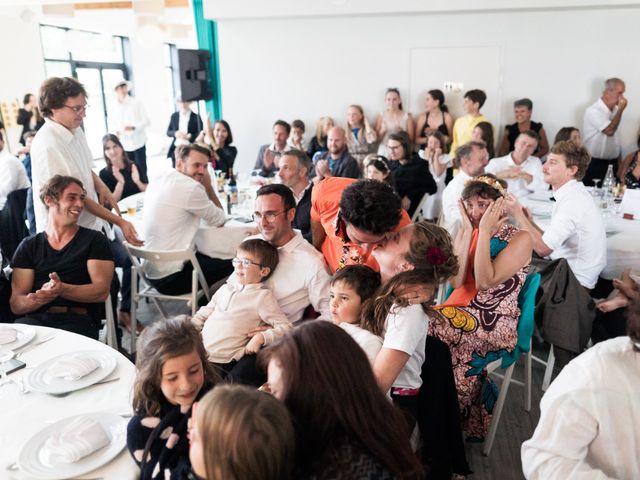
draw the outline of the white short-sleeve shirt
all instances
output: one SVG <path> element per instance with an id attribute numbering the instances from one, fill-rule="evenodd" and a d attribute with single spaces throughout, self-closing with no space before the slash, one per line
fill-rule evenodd
<path id="1" fill-rule="evenodd" d="M 618 159 L 621 149 L 618 130 L 612 136 L 608 136 L 601 132 L 610 124 L 618 108 L 617 105 L 612 111 L 608 108 L 601 98 L 585 110 L 582 135 L 584 146 L 593 157 L 601 159 Z"/>
<path id="2" fill-rule="evenodd" d="M 423 309 L 421 304 L 393 309 L 387 316 L 383 341 L 383 347 L 404 352 L 411 356 L 392 385 L 393 387 L 413 389 L 420 388 L 422 384 L 421 373 L 425 357 L 426 338 L 429 318 Z"/>
<path id="3" fill-rule="evenodd" d="M 594 288 L 599 275 L 606 265 L 606 251 L 607 253 L 605 226 L 602 216 L 592 197 L 581 182 L 571 180 L 554 192 L 555 202 L 552 209 L 551 223 L 542 236 L 543 242 L 554 251 L 549 255 L 551 259 L 566 258 L 571 269 L 580 284 L 587 288 Z"/>
<path id="4" fill-rule="evenodd" d="M 20 160 L 6 151 L 0 152 L 0 210 L 3 208 L 6 202 L 8 195 L 14 191 L 28 188 L 30 185 L 25 168 Z"/>
<path id="5" fill-rule="evenodd" d="M 345 330 L 356 342 L 360 346 L 367 356 L 370 362 L 373 366 L 375 359 L 383 345 L 383 339 L 369 331 L 364 329 L 357 325 L 343 322 L 338 325 Z"/>
<path id="6" fill-rule="evenodd" d="M 520 165 L 523 171 L 533 177 L 532 181 L 528 184 L 523 178 L 511 179 L 505 179 L 508 185 L 508 192 L 519 198 L 536 191 L 548 189 L 548 185 L 544 181 L 542 169 L 542 163 L 538 157 L 530 156 Z M 492 159 L 485 169 L 485 172 L 495 175 L 500 172 L 517 166 L 513 159 L 511 153 L 505 156 Z"/>
<path id="7" fill-rule="evenodd" d="M 473 178 L 460 169 L 458 173 L 445 188 L 442 194 L 442 225 L 450 234 L 454 239 L 460 224 L 461 219 L 458 202 L 464 189 L 466 181 Z"/>

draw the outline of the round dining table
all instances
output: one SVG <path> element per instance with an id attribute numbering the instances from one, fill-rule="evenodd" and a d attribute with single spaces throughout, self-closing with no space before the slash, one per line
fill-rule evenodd
<path id="1" fill-rule="evenodd" d="M 100 342 L 84 336 L 58 329 L 36 326 L 36 335 L 29 343 L 17 350 L 18 359 L 26 363 L 26 367 L 7 376 L 22 385 L 33 368 L 49 363 L 54 357 L 73 352 L 92 351 L 111 356 L 116 360 L 116 367 L 105 379 L 119 378 L 113 382 L 92 385 L 64 396 L 55 396 L 10 385 L 0 386 L 0 478 L 20 480 L 33 477 L 7 468 L 15 465 L 23 445 L 42 430 L 60 420 L 77 415 L 98 412 L 105 412 L 123 417 L 123 422 L 127 422 L 132 412 L 132 389 L 136 373 L 134 364 L 116 350 Z M 139 470 L 125 446 L 118 455 L 105 465 L 77 478 L 84 479 L 105 479 L 132 480 L 139 477 Z M 38 343 L 51 337 L 51 339 L 39 344 Z M 11 328 L 12 324 L 2 324 Z"/>
<path id="2" fill-rule="evenodd" d="M 600 276 L 605 279 L 611 280 L 619 277 L 626 268 L 634 270 L 640 269 L 640 248 L 638 244 L 640 237 L 640 220 L 626 219 L 622 217 L 620 213 L 615 211 L 607 212 L 601 210 L 604 217 L 607 240 L 607 260 L 606 265 Z M 551 191 L 535 193 L 519 199 L 522 204 L 530 209 L 536 224 L 543 230 L 549 227 L 551 220 L 551 215 L 553 204 Z"/>

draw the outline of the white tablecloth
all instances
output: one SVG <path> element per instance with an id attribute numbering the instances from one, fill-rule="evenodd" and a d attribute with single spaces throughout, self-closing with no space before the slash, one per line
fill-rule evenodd
<path id="1" fill-rule="evenodd" d="M 251 211 L 246 208 L 243 210 L 237 209 L 235 215 L 227 221 L 223 227 L 214 227 L 203 225 L 200 227 L 196 235 L 195 244 L 198 251 L 213 258 L 230 259 L 234 257 L 238 246 L 246 237 L 254 233 L 256 226 L 254 222 L 246 223 L 234 218 L 250 218 Z M 134 206 L 144 203 L 144 192 L 123 199 L 118 204 L 121 212 L 125 212 L 129 206 Z M 123 217 L 134 224 L 134 225 L 141 236 L 144 209 L 131 216 L 125 213 Z M 225 202 L 222 207 L 226 207 Z"/>
<path id="2" fill-rule="evenodd" d="M 10 378 L 19 379 L 30 372 L 29 367 L 35 367 L 59 355 L 73 351 L 96 350 L 107 352 L 117 358 L 117 366 L 108 378 L 120 377 L 117 382 L 93 386 L 72 393 L 66 397 L 60 398 L 37 392 L 20 393 L 13 385 L 0 387 L 7 390 L 0 402 L 0 478 L 10 478 L 21 479 L 25 477 L 18 472 L 9 472 L 4 468 L 16 461 L 22 445 L 39 431 L 61 419 L 79 414 L 102 411 L 106 411 L 120 415 L 130 414 L 132 410 L 131 394 L 135 376 L 135 366 L 120 353 L 102 343 L 80 335 L 61 330 L 44 327 L 36 327 L 37 333 L 32 342 L 36 342 L 53 334 L 55 338 L 24 353 L 19 358 L 28 366 L 11 374 Z M 103 467 L 78 478 L 98 478 L 118 480 L 138 479 L 139 470 L 126 448 L 115 459 Z"/>
<path id="3" fill-rule="evenodd" d="M 640 220 L 625 220 L 619 216 L 605 218 L 605 222 L 607 234 L 607 264 L 600 276 L 610 280 L 619 277 L 625 268 L 640 269 L 640 247 L 638 241 L 640 237 Z M 543 201 L 538 199 L 541 193 L 536 193 L 534 199 L 526 197 L 520 199 L 521 203 L 531 209 L 536 224 L 544 231 L 550 223 L 550 214 L 553 203 L 549 200 Z M 548 192 L 550 198 L 552 192 Z"/>

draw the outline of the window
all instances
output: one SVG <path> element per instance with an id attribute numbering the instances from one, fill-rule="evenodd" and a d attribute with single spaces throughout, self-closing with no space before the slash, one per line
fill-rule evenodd
<path id="1" fill-rule="evenodd" d="M 87 92 L 89 105 L 83 125 L 89 146 L 94 158 L 103 158 L 101 137 L 108 131 L 109 120 L 108 116 L 115 99 L 113 87 L 118 80 L 130 78 L 131 66 L 124 60 L 130 58 L 128 38 L 47 25 L 40 25 L 46 76 L 71 76 L 83 83 Z"/>

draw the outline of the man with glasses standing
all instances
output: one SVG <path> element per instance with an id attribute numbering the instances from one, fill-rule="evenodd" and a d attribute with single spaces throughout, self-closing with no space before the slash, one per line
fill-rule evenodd
<path id="1" fill-rule="evenodd" d="M 198 144 L 180 145 L 176 150 L 176 167 L 165 171 L 153 182 L 149 184 L 145 194 L 145 205 L 142 231 L 146 247 L 151 250 L 170 250 L 183 249 L 193 242 L 201 222 L 208 226 L 223 226 L 225 222 L 225 214 L 213 188 L 207 168 L 211 152 L 206 145 Z M 192 262 L 164 262 L 158 263 L 149 261 L 145 265 L 146 276 L 157 290 L 168 295 L 179 295 L 191 291 Z M 231 260 L 215 259 L 196 251 L 196 257 L 207 281 L 210 285 L 229 275 L 233 270 Z"/>
<path id="2" fill-rule="evenodd" d="M 46 122 L 36 135 L 31 146 L 32 172 L 32 186 L 34 194 L 38 195 L 42 186 L 48 182 L 54 175 L 64 175 L 74 177 L 81 181 L 86 190 L 85 207 L 78 219 L 78 226 L 100 231 L 106 226 L 105 221 L 120 226 L 127 241 L 135 245 L 142 245 L 132 224 L 102 206 L 107 203 L 113 206 L 117 204 L 108 188 L 93 171 L 93 159 L 83 131 L 80 127 L 85 116 L 87 105 L 87 94 L 83 85 L 73 78 L 65 77 L 52 77 L 44 82 L 39 93 L 39 107 Z M 45 230 L 48 220 L 47 208 L 41 201 L 34 201 L 34 207 L 37 232 Z"/>

